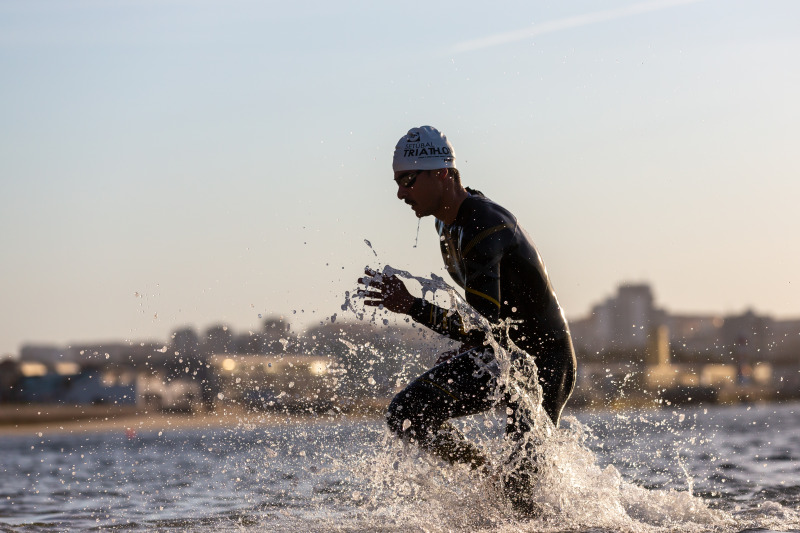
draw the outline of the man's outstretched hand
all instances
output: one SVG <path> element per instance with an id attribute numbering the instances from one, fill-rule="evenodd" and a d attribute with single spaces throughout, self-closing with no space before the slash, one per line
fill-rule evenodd
<path id="1" fill-rule="evenodd" d="M 365 271 L 366 277 L 359 279 L 359 283 L 364 284 L 368 289 L 359 291 L 359 295 L 364 297 L 364 304 L 371 306 L 382 306 L 390 311 L 407 314 L 415 300 L 406 288 L 402 280 L 394 275 L 387 276 L 366 267 Z"/>

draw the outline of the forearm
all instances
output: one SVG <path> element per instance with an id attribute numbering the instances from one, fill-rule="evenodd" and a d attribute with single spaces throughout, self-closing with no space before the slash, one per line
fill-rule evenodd
<path id="1" fill-rule="evenodd" d="M 456 312 L 445 309 L 433 304 L 422 298 L 416 298 L 407 313 L 412 319 L 438 333 L 460 342 L 466 342 L 472 338 L 469 332 L 465 330 L 464 324 L 460 315 Z"/>

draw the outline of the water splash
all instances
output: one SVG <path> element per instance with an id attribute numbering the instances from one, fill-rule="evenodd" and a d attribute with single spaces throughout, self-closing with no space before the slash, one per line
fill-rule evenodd
<path id="1" fill-rule="evenodd" d="M 532 531 L 554 531 L 594 529 L 637 532 L 696 531 L 733 527 L 736 522 L 730 514 L 710 508 L 706 501 L 693 495 L 691 478 L 686 471 L 686 487 L 682 490 L 659 490 L 643 488 L 625 480 L 614 464 L 601 467 L 597 454 L 588 446 L 592 431 L 568 416 L 560 428 L 555 428 L 541 407 L 541 391 L 534 371 L 533 377 L 515 371 L 511 362 L 519 348 L 508 342 L 506 350 L 489 335 L 489 342 L 496 355 L 498 371 L 497 400 L 508 394 L 523 407 L 518 415 L 527 417 L 534 430 L 524 437 L 523 449 L 535 449 L 537 470 L 529 488 L 529 496 L 542 512 L 537 518 L 524 522 L 533 526 Z M 353 474 L 367 488 L 361 495 L 372 511 L 390 516 L 403 516 L 404 523 L 428 531 L 439 531 L 434 524 L 448 524 L 443 530 L 518 530 L 520 520 L 503 496 L 501 481 L 511 468 L 521 446 L 501 437 L 508 414 L 501 405 L 496 411 L 458 421 L 463 432 L 486 453 L 495 469 L 494 476 L 481 477 L 465 466 L 445 464 L 415 447 L 401 442 L 385 430 L 382 446 L 370 458 L 362 458 Z M 421 277 L 388 265 L 371 277 L 378 281 L 384 276 L 397 276 L 420 283 L 423 298 L 441 302 L 461 315 L 467 328 L 499 333 L 439 276 Z M 387 311 L 377 310 L 365 311 L 357 293 L 346 295 L 342 309 L 352 311 L 362 320 L 375 321 Z M 503 325 L 499 334 L 507 334 L 508 325 Z"/>
<path id="2" fill-rule="evenodd" d="M 481 477 L 464 465 L 445 465 L 415 446 L 404 443 L 385 432 L 381 444 L 369 455 L 363 455 L 347 463 L 359 502 L 373 516 L 404 525 L 398 530 L 441 531 L 525 531 L 548 532 L 579 531 L 620 531 L 636 533 L 706 532 L 739 531 L 743 523 L 724 511 L 711 509 L 705 501 L 687 491 L 646 489 L 625 480 L 614 466 L 600 466 L 595 455 L 586 445 L 587 430 L 574 419 L 566 420 L 568 427 L 556 430 L 551 438 L 541 443 L 538 452 L 545 460 L 539 463 L 539 472 L 532 495 L 543 511 L 534 519 L 524 519 L 515 514 L 503 496 L 502 488 L 496 479 Z M 474 424 L 470 434 L 491 453 L 502 453 L 502 419 L 491 414 L 474 417 L 465 424 Z M 786 524 L 786 513 L 791 511 L 776 505 L 773 511 L 780 518 L 775 522 Z"/>
<path id="3" fill-rule="evenodd" d="M 364 243 L 368 246 L 375 256 L 376 257 L 378 257 L 378 255 L 370 241 L 368 239 L 364 239 Z"/>

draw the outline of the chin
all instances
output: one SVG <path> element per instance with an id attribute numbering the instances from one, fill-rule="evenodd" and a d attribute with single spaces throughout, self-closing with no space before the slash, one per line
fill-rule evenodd
<path id="1" fill-rule="evenodd" d="M 422 218 L 430 214 L 423 211 L 421 209 L 418 204 L 409 204 L 412 210 L 417 218 Z"/>

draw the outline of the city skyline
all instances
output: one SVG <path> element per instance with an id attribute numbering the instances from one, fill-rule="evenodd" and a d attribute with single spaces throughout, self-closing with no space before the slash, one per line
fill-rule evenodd
<path id="1" fill-rule="evenodd" d="M 784 333 L 788 325 L 792 337 L 781 340 L 795 345 L 796 330 L 800 324 L 800 314 L 793 317 L 777 317 L 750 309 L 728 314 L 720 312 L 687 312 L 661 307 L 650 284 L 642 282 L 633 283 L 622 282 L 606 296 L 593 303 L 583 314 L 567 317 L 573 332 L 573 342 L 584 351 L 595 353 L 597 341 L 589 338 L 597 334 L 586 330 L 587 325 L 605 323 L 608 337 L 597 346 L 643 349 L 647 336 L 625 337 L 632 326 L 634 330 L 680 321 L 686 321 L 676 331 L 668 330 L 667 335 L 671 341 L 682 343 L 695 334 L 690 326 L 702 322 L 713 323 L 715 329 L 722 331 L 722 326 L 728 322 L 736 325 L 743 319 L 767 319 Z M 27 341 L 14 353 L 0 354 L 0 360 L 5 356 L 22 356 L 25 350 L 52 352 L 52 357 L 59 358 L 58 354 L 73 353 L 85 349 L 97 350 L 103 347 L 115 349 L 138 345 L 149 350 L 155 345 L 163 345 L 160 352 L 171 346 L 184 346 L 188 342 L 219 344 L 224 339 L 231 347 L 250 343 L 252 339 L 263 338 L 275 341 L 281 338 L 294 339 L 305 337 L 307 329 L 314 333 L 315 328 L 322 326 L 336 328 L 335 323 L 377 328 L 409 328 L 411 324 L 378 310 L 374 316 L 379 319 L 389 318 L 388 323 L 383 324 L 373 318 L 373 310 L 365 309 L 365 316 L 359 320 L 354 314 L 306 324 L 293 323 L 288 315 L 277 313 L 261 314 L 257 327 L 242 327 L 220 320 L 211 320 L 202 324 L 175 324 L 164 338 L 116 338 L 75 339 L 68 343 Z M 727 345 L 723 342 L 717 347 L 721 354 Z M 615 315 L 608 315 L 609 309 L 616 309 Z M 771 349 L 767 349 L 764 355 L 768 360 Z M 229 350 L 218 349 L 215 353 Z M 635 303 L 643 297 L 644 302 Z"/>
<path id="2" fill-rule="evenodd" d="M 63 344 L 91 339 L 166 339 L 175 327 L 225 322 L 238 329 L 258 329 L 262 316 L 281 312 L 300 328 L 343 315 L 340 306 L 365 267 L 392 266 L 418 275 L 446 277 L 431 219 L 418 220 L 396 197 L 390 164 L 395 143 L 411 126 L 434 124 L 451 139 L 464 181 L 515 213 L 540 250 L 567 317 L 580 317 L 622 282 L 650 282 L 660 306 L 689 313 L 737 314 L 749 309 L 778 318 L 800 316 L 800 250 L 796 245 L 800 166 L 794 153 L 800 137 L 800 71 L 793 67 L 800 45 L 796 27 L 800 5 L 789 1 L 670 0 L 556 4 L 452 2 L 365 6 L 356 2 L 270 5 L 246 0 L 146 3 L 75 1 L 35 3 L 13 0 L 0 4 L 0 117 L 0 355 L 17 352 L 26 341 Z"/>

